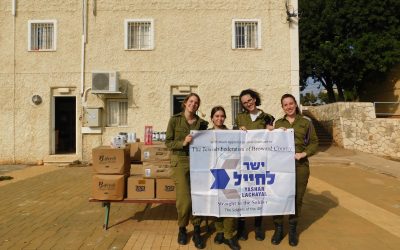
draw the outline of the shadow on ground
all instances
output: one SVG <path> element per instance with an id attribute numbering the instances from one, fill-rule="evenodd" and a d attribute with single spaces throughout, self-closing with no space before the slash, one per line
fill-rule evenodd
<path id="1" fill-rule="evenodd" d="M 299 225 L 299 231 L 300 233 L 308 229 L 314 223 L 323 217 L 327 214 L 329 210 L 338 206 L 338 201 L 337 197 L 333 196 L 330 191 L 324 191 L 319 194 L 310 193 L 308 189 L 305 195 L 303 203 L 302 211 L 300 216 Z"/>
<path id="2" fill-rule="evenodd" d="M 175 204 L 160 204 L 155 206 L 151 204 L 147 204 L 145 208 L 141 211 L 136 212 L 135 215 L 130 218 L 130 219 L 140 221 L 138 222 L 145 220 L 177 220 L 177 217 Z"/>
<path id="3" fill-rule="evenodd" d="M 302 211 L 300 216 L 298 228 L 298 232 L 301 233 L 306 230 L 310 227 L 317 221 L 323 217 L 327 214 L 329 210 L 338 206 L 338 199 L 334 196 L 328 191 L 324 191 L 319 194 L 310 193 L 308 189 L 305 195 L 303 201 Z M 274 226 L 272 216 L 265 216 L 263 219 L 263 225 L 265 230 L 267 231 L 271 230 L 272 231 L 274 230 Z M 248 232 L 254 231 L 254 217 L 246 218 L 246 227 Z M 284 221 L 284 227 L 285 235 L 287 234 L 288 224 L 288 216 L 285 216 Z"/>

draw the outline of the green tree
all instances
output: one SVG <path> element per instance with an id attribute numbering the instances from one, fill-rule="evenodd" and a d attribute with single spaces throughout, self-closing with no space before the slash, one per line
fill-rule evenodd
<path id="1" fill-rule="evenodd" d="M 317 96 L 315 96 L 313 92 L 307 92 L 309 93 L 301 94 L 300 97 L 300 103 L 305 106 L 309 106 L 314 105 L 316 104 L 318 100 Z"/>
<path id="2" fill-rule="evenodd" d="M 300 71 L 301 85 L 305 86 L 309 77 L 321 82 L 327 91 L 328 97 L 328 102 L 343 101 L 347 98 L 345 93 L 352 93 L 351 99 L 357 99 L 365 90 L 365 84 L 371 79 L 382 79 L 394 65 L 400 63 L 400 0 L 395 0 L 299 0 L 300 14 L 299 27 L 300 45 Z M 337 86 L 338 96 L 336 99 L 333 86 Z"/>

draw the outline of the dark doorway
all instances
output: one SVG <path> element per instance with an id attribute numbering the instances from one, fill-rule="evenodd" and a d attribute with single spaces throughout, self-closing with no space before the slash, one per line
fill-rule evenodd
<path id="1" fill-rule="evenodd" d="M 173 95 L 173 115 L 174 115 L 181 112 L 182 110 L 181 106 L 186 96 L 187 95 Z"/>
<path id="2" fill-rule="evenodd" d="M 55 153 L 58 154 L 76 153 L 76 97 L 55 97 Z"/>

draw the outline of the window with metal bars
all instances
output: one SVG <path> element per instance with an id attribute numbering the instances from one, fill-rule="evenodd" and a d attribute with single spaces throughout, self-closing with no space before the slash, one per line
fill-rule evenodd
<path id="1" fill-rule="evenodd" d="M 149 50 L 153 49 L 154 38 L 153 21 L 152 19 L 132 19 L 128 20 L 125 20 L 125 50 Z"/>
<path id="2" fill-rule="evenodd" d="M 249 20 L 233 20 L 233 41 L 232 41 L 234 49 L 257 49 L 261 48 L 261 41 L 260 24 L 260 20 L 253 20 L 247 19 Z"/>
<path id="3" fill-rule="evenodd" d="M 32 20 L 28 22 L 29 38 L 28 46 L 30 51 L 52 51 L 56 50 L 56 20 Z"/>
<path id="4" fill-rule="evenodd" d="M 240 100 L 239 96 L 231 96 L 231 100 L 232 114 L 232 124 L 233 128 L 235 128 L 237 127 L 236 120 L 238 114 L 242 112 L 242 106 L 241 108 Z"/>
<path id="5" fill-rule="evenodd" d="M 127 126 L 127 124 L 128 103 L 127 99 L 108 99 L 107 102 L 107 126 L 117 127 L 120 126 Z"/>

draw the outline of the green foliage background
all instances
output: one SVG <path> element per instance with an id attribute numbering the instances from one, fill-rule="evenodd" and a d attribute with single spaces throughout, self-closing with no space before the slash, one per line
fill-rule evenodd
<path id="1" fill-rule="evenodd" d="M 308 78 L 312 77 L 315 81 L 320 81 L 327 91 L 328 97 L 328 102 L 343 101 L 349 94 L 354 101 L 366 91 L 367 84 L 384 78 L 391 68 L 400 63 L 400 0 L 299 0 L 300 71 L 301 85 L 305 87 Z M 338 93 L 337 98 L 333 92 L 336 85 Z"/>

